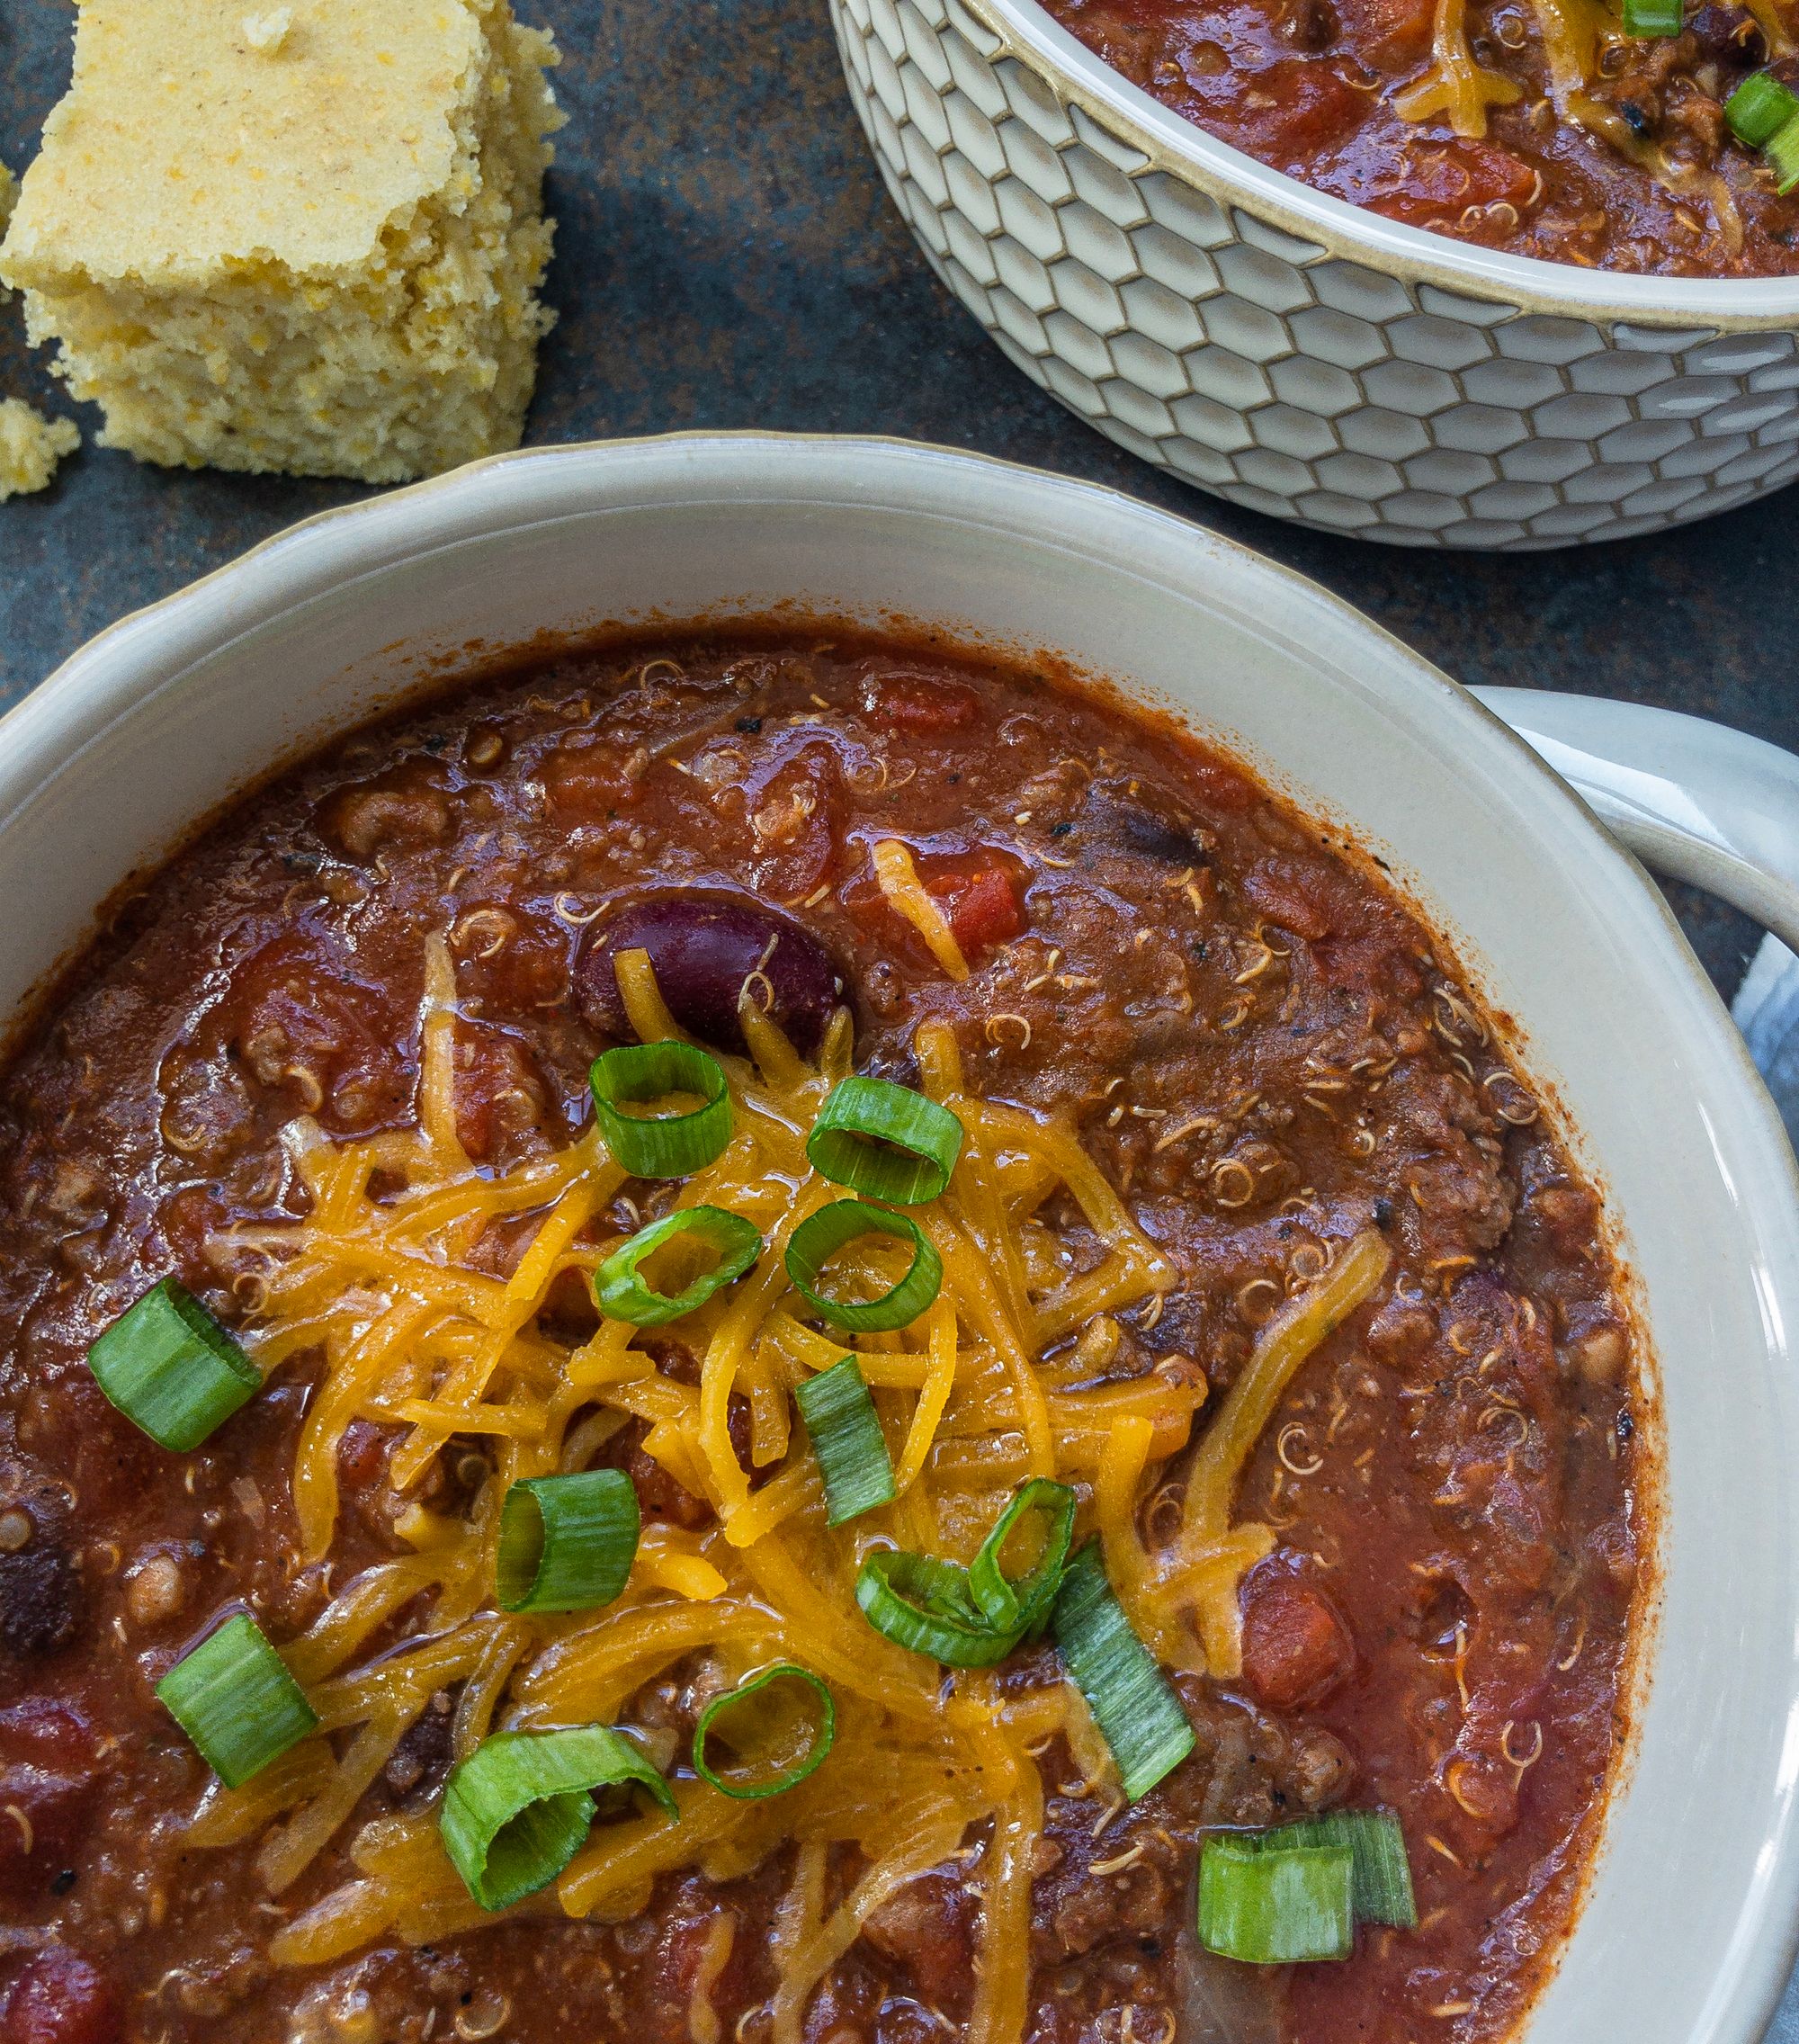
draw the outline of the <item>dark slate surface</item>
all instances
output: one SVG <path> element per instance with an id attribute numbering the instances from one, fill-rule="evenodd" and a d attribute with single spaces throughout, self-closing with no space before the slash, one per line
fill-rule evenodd
<path id="1" fill-rule="evenodd" d="M 546 347 L 529 437 L 540 443 L 709 426 L 882 433 L 954 444 L 1113 484 L 1266 551 L 1327 583 L 1464 681 L 1577 689 L 1666 704 L 1718 718 L 1799 750 L 1799 690 L 1790 678 L 1791 564 L 1799 548 L 1799 490 L 1669 537 L 1539 556 L 1438 557 L 1310 533 L 1191 491 L 1113 448 L 1019 376 L 930 275 L 880 186 L 845 94 L 821 0 L 521 1 L 521 12 L 554 28 L 565 55 L 557 90 L 569 113 L 550 194 L 561 228 L 550 294 L 562 318 Z M 89 446 L 47 495 L 0 506 L 0 708 L 32 688 L 80 642 L 128 609 L 168 593 L 297 518 L 358 495 L 346 485 L 155 471 Z M 21 169 L 67 75 L 68 9 L 49 0 L 0 0 L 0 158 Z M 1756 938 L 1743 919 L 1681 890 L 1676 904 L 1715 981 L 1732 991 Z M 54 396 L 40 363 L 27 356 L 15 309 L 0 314 L 0 395 Z M 1774 2034 L 1799 2044 L 1799 1988 Z"/>

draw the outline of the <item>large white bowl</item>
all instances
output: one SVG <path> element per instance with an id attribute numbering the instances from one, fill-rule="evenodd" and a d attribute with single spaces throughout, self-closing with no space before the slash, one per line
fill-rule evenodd
<path id="1" fill-rule="evenodd" d="M 0 725 L 0 898 L 8 903 L 0 1016 L 85 934 L 101 900 L 246 782 L 470 655 L 631 618 L 712 618 L 785 605 L 880 623 L 894 616 L 1009 650 L 1054 650 L 1246 755 L 1305 803 L 1382 854 L 1495 1005 L 1518 1018 L 1526 1063 L 1564 1104 L 1579 1152 L 1602 1187 L 1660 1369 L 1666 1474 L 1659 1609 L 1638 1684 L 1635 1753 L 1607 1812 L 1602 1858 L 1575 1935 L 1528 2028 L 1532 2044 L 1750 2044 L 1785 1978 L 1793 1946 L 1799 1741 L 1799 1190 L 1791 1153 L 1740 1043 L 1651 884 L 1563 783 L 1467 693 L 1321 590 L 1236 547 L 1107 491 L 940 451 L 879 442 L 696 436 L 509 456 L 300 527 L 94 641 Z M 1799 934 L 1786 758 L 1763 748 L 1775 801 L 1767 845 L 1744 856 L 1766 912 Z M 1652 806 L 1653 772 L 1640 760 L 1623 777 Z M 1699 843 L 1700 787 L 1684 838 Z M 1693 856 L 1728 867 L 1717 845 Z"/>
<path id="2" fill-rule="evenodd" d="M 1209 135 L 1111 69 L 1031 0 L 829 0 L 851 94 L 890 190 L 940 275 L 1017 365 L 1090 423 L 1137 453 L 1239 503 L 1340 532 L 1413 545 L 1531 548 L 1633 535 L 1728 509 L 1799 476 L 1799 277 L 1714 281 L 1616 274 L 1499 253 L 1399 223 L 1312 189 Z"/>

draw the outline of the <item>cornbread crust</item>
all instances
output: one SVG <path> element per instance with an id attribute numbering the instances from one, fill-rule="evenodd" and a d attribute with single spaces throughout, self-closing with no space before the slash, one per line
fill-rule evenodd
<path id="1" fill-rule="evenodd" d="M 536 301 L 554 230 L 540 210 L 549 134 L 562 123 L 543 75 L 559 58 L 550 37 L 515 23 L 506 0 L 301 0 L 271 12 L 242 0 L 84 0 L 77 20 L 73 85 L 49 120 L 0 255 L 0 279 L 23 288 L 31 337 L 62 344 L 58 372 L 108 415 L 103 442 L 156 462 L 400 480 L 517 444 L 534 377 L 536 342 L 554 318 Z"/>
<path id="2" fill-rule="evenodd" d="M 0 504 L 17 495 L 31 494 L 49 487 L 61 459 L 80 445 L 80 433 L 74 422 L 67 419 L 48 420 L 22 399 L 0 399 Z"/>

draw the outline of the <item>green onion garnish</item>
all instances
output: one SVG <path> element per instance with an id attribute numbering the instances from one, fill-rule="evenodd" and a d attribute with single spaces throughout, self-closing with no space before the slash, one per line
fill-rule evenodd
<path id="1" fill-rule="evenodd" d="M 848 1357 L 797 1386 L 794 1395 L 825 1480 L 828 1523 L 834 1527 L 894 1499 L 894 1473 L 884 1435 L 860 1367 L 853 1357 Z"/>
<path id="2" fill-rule="evenodd" d="M 1799 183 L 1799 113 L 1779 129 L 1765 146 L 1765 153 L 1774 171 L 1777 193 L 1784 195 L 1790 193 Z"/>
<path id="3" fill-rule="evenodd" d="M 602 1133 L 616 1161 L 634 1177 L 669 1179 L 688 1175 L 714 1161 L 729 1143 L 731 1111 L 725 1072 L 716 1059 L 697 1046 L 673 1041 L 621 1046 L 605 1052 L 591 1067 L 590 1085 Z M 677 1093 L 699 1096 L 703 1104 L 692 1112 L 650 1116 L 626 1114 L 622 1107 L 652 1102 Z"/>
<path id="4" fill-rule="evenodd" d="M 595 1295 L 602 1313 L 612 1319 L 641 1327 L 659 1326 L 691 1313 L 750 1269 L 760 1251 L 763 1241 L 754 1224 L 741 1215 L 709 1205 L 678 1210 L 640 1230 L 602 1263 L 594 1278 Z M 718 1254 L 719 1263 L 672 1295 L 654 1291 L 638 1272 L 644 1258 L 676 1237 L 689 1234 Z"/>
<path id="5" fill-rule="evenodd" d="M 147 1435 L 166 1449 L 184 1453 L 197 1447 L 262 1386 L 262 1374 L 203 1305 L 174 1278 L 166 1278 L 142 1295 L 90 1346 L 88 1367 L 108 1399 Z"/>
<path id="6" fill-rule="evenodd" d="M 1073 1490 L 1063 1484 L 1039 1477 L 1023 1485 L 988 1536 L 968 1569 L 968 1586 L 974 1604 L 994 1630 L 1022 1635 L 1047 1619 L 1060 1586 L 1071 1542 L 1077 1502 Z M 1045 1519 L 1042 1548 L 1037 1561 L 1018 1578 L 1007 1577 L 1003 1565 L 1004 1550 L 1020 1520 L 1035 1513 Z"/>
<path id="7" fill-rule="evenodd" d="M 825 1682 L 812 1672 L 789 1662 L 770 1667 L 710 1702 L 699 1715 L 691 1752 L 695 1772 L 719 1791 L 733 1799 L 756 1800 L 779 1794 L 805 1780 L 824 1762 L 835 1740 L 835 1702 Z M 714 1735 L 734 1756 L 721 1771 L 707 1754 L 707 1742 Z"/>
<path id="8" fill-rule="evenodd" d="M 568 1611 L 603 1606 L 616 1598 L 626 1583 L 636 1552 L 640 1527 L 640 1505 L 630 1476 L 619 1469 L 603 1469 L 522 1480 L 507 1488 L 502 1508 L 497 1558 L 497 1592 L 498 1604 L 507 1611 Z"/>
<path id="9" fill-rule="evenodd" d="M 941 1286 L 942 1265 L 936 1251 L 910 1217 L 854 1198 L 834 1201 L 813 1213 L 793 1232 L 784 1257 L 789 1279 L 817 1313 L 834 1325 L 854 1331 L 886 1331 L 907 1326 L 934 1302 Z M 826 1266 L 849 1242 L 868 1235 L 882 1235 L 911 1244 L 913 1255 L 906 1274 L 889 1292 L 872 1301 L 859 1303 L 833 1298 L 817 1289 Z"/>
<path id="10" fill-rule="evenodd" d="M 636 1785 L 647 1789 L 672 1819 L 678 1816 L 677 1806 L 664 1777 L 634 1744 L 609 1727 L 597 1726 L 545 1732 L 504 1732 L 489 1737 L 447 1777 L 439 1824 L 445 1851 L 474 1899 L 489 1912 L 504 1909 L 555 1879 L 577 1851 L 595 1817 L 595 1788 Z"/>
<path id="11" fill-rule="evenodd" d="M 1213 1835 L 1205 1840 L 1201 1856 L 1198 1899 L 1198 1932 L 1201 1944 L 1221 1956 L 1249 1964 L 1280 1964 L 1338 1959 L 1349 1957 L 1354 1942 L 1355 1853 L 1348 1845 L 1313 1845 L 1265 1852 L 1240 1840 Z"/>
<path id="12" fill-rule="evenodd" d="M 960 1152 L 964 1131 L 953 1113 L 913 1089 L 882 1080 L 857 1076 L 842 1080 L 831 1092 L 807 1141 L 807 1156 L 819 1173 L 866 1197 L 906 1206 L 937 1198 L 947 1186 Z"/>
<path id="13" fill-rule="evenodd" d="M 253 1618 L 241 1612 L 229 1618 L 169 1670 L 154 1692 L 228 1788 L 234 1788 L 255 1776 L 316 1728 L 318 1719 L 296 1681 Z"/>
<path id="14" fill-rule="evenodd" d="M 1684 27 L 1681 0 L 1623 0 L 1623 28 L 1624 35 L 1633 38 L 1664 38 L 1678 35 Z"/>
<path id="15" fill-rule="evenodd" d="M 896 1644 L 951 1667 L 988 1667 L 1005 1658 L 1019 1642 L 1016 1631 L 996 1631 L 982 1617 L 969 1590 L 966 1572 L 953 1562 L 908 1551 L 881 1550 L 870 1555 L 862 1565 L 855 1588 L 857 1603 L 873 1628 Z"/>
<path id="16" fill-rule="evenodd" d="M 1193 1750 L 1195 1735 L 1178 1699 L 1159 1665 L 1133 1631 L 1108 1582 L 1098 1546 L 1090 1540 L 1067 1565 L 1052 1614 L 1056 1643 L 1068 1673 L 1085 1698 L 1116 1761 L 1126 1797 L 1135 1803 Z"/>
<path id="17" fill-rule="evenodd" d="M 1799 96 L 1767 72 L 1752 75 L 1738 87 L 1725 104 L 1725 117 L 1734 135 L 1748 147 L 1763 149 L 1774 172 L 1777 192 L 1785 195 L 1799 184 Z"/>
<path id="18" fill-rule="evenodd" d="M 1799 112 L 1799 96 L 1767 72 L 1751 75 L 1734 91 L 1725 104 L 1726 120 L 1737 139 L 1750 148 L 1763 148 Z"/>

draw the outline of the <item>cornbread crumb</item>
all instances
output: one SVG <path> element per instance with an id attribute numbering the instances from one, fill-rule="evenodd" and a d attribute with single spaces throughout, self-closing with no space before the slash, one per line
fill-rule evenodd
<path id="1" fill-rule="evenodd" d="M 251 49 L 265 54 L 273 54 L 280 49 L 292 25 L 292 8 L 281 7 L 262 14 L 246 16 L 242 24 L 243 38 Z"/>
<path id="2" fill-rule="evenodd" d="M 534 379 L 536 343 L 554 318 L 537 300 L 554 230 L 540 207 L 549 136 L 562 122 L 543 73 L 559 60 L 550 36 L 517 24 L 506 0 L 313 0 L 246 12 L 245 0 L 83 0 L 76 20 L 74 84 L 49 118 L 0 253 L 0 280 L 23 289 L 30 337 L 61 344 L 57 372 L 107 412 L 102 443 L 157 463 L 402 480 L 518 444 Z"/>
<path id="3" fill-rule="evenodd" d="M 40 491 L 51 482 L 60 460 L 80 446 L 80 431 L 70 419 L 48 420 L 20 399 L 0 399 L 0 504 L 15 496 Z"/>
<path id="4" fill-rule="evenodd" d="M 15 175 L 4 162 L 0 162 L 0 235 L 4 235 L 16 202 L 18 192 L 18 182 Z"/>

